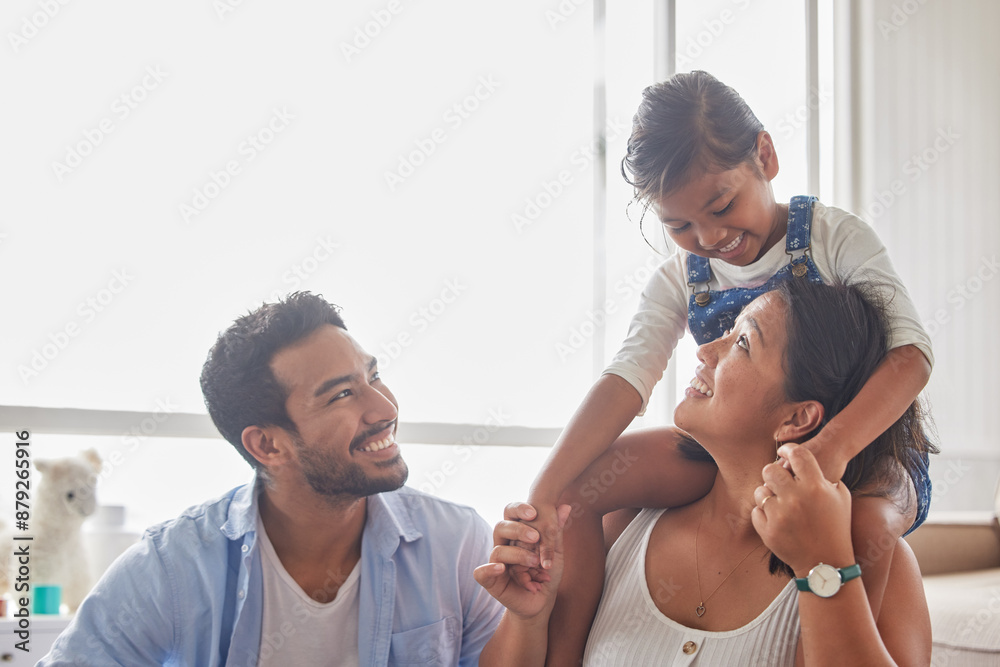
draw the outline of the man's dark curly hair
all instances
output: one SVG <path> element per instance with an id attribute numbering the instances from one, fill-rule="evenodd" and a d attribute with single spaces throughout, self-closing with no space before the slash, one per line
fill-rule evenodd
<path id="1" fill-rule="evenodd" d="M 330 324 L 346 330 L 338 306 L 328 303 L 322 296 L 304 292 L 295 292 L 279 302 L 262 304 L 259 308 L 239 318 L 220 335 L 210 351 L 201 373 L 200 382 L 208 412 L 219 431 L 255 470 L 262 472 L 262 466 L 242 445 L 242 431 L 249 426 L 277 426 L 296 434 L 298 430 L 286 411 L 287 390 L 273 374 L 270 363 L 277 352 L 305 338 L 322 326 Z"/>

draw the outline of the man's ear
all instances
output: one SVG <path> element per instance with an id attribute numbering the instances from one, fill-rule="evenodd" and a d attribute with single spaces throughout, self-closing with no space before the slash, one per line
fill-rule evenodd
<path id="1" fill-rule="evenodd" d="M 246 451 L 264 466 L 273 467 L 280 465 L 287 460 L 289 452 L 288 439 L 283 430 L 277 427 L 252 425 L 245 428 L 241 436 L 242 444 Z"/>
<path id="2" fill-rule="evenodd" d="M 824 408 L 818 401 L 803 401 L 792 406 L 792 411 L 781 425 L 775 435 L 777 442 L 794 442 L 801 443 L 807 435 L 821 426 L 823 422 Z"/>

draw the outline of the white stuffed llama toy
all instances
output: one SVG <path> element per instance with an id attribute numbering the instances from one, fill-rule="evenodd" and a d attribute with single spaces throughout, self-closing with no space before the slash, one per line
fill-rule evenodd
<path id="1" fill-rule="evenodd" d="M 74 612 L 89 591 L 92 584 L 81 535 L 82 522 L 95 511 L 97 505 L 95 491 L 97 475 L 101 468 L 101 459 L 95 450 L 89 448 L 77 457 L 57 459 L 36 459 L 33 464 L 42 477 L 36 486 L 34 509 L 29 533 L 34 536 L 32 548 L 31 577 L 33 585 L 62 585 L 62 602 Z"/>

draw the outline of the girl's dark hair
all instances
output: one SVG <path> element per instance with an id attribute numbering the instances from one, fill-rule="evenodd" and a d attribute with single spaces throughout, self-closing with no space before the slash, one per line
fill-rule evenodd
<path id="1" fill-rule="evenodd" d="M 817 284 L 804 279 L 791 279 L 775 290 L 787 305 L 786 331 L 787 339 L 784 361 L 786 399 L 793 402 L 815 400 L 824 407 L 823 424 L 804 438 L 836 437 L 836 433 L 825 433 L 820 430 L 855 398 L 864 385 L 886 358 L 889 348 L 888 304 L 874 285 Z M 842 480 L 853 493 L 862 488 L 867 495 L 892 496 L 906 481 L 903 471 L 915 480 L 918 476 L 918 458 L 938 451 L 924 429 L 925 418 L 919 401 L 914 401 L 903 415 L 848 463 Z M 794 576 L 790 568 L 772 554 L 770 567 L 772 574 L 781 571 Z M 681 450 L 688 453 L 693 449 L 689 443 Z"/>
<path id="2" fill-rule="evenodd" d="M 765 128 L 740 95 L 733 89 L 703 70 L 677 74 L 665 81 L 648 87 L 643 91 L 641 103 L 633 119 L 633 127 L 621 165 L 622 175 L 636 190 L 636 198 L 641 201 L 656 200 L 684 185 L 700 169 L 730 170 L 745 162 L 755 165 L 757 134 Z"/>
<path id="3" fill-rule="evenodd" d="M 252 467 L 259 472 L 264 472 L 261 463 L 246 451 L 242 443 L 242 431 L 249 426 L 279 426 L 296 435 L 298 430 L 285 409 L 288 391 L 273 374 L 270 363 L 276 352 L 305 338 L 318 328 L 330 324 L 346 330 L 338 308 L 321 297 L 307 292 L 297 292 L 276 303 L 262 304 L 259 308 L 239 318 L 226 330 L 219 335 L 203 366 L 200 381 L 207 409 L 214 423 L 224 438 L 229 441 Z"/>

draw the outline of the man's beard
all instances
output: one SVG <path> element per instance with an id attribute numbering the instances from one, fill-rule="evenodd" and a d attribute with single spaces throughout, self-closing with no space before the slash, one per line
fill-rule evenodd
<path id="1" fill-rule="evenodd" d="M 375 467 L 385 471 L 386 475 L 373 478 L 366 475 L 361 465 L 353 461 L 337 461 L 334 455 L 317 452 L 307 447 L 300 437 L 296 435 L 294 441 L 298 451 L 304 477 L 314 491 L 332 501 L 351 501 L 358 498 L 395 490 L 403 486 L 408 476 L 408 469 L 400 454 L 389 460 L 375 462 Z M 353 441 L 350 451 L 355 450 Z"/>

